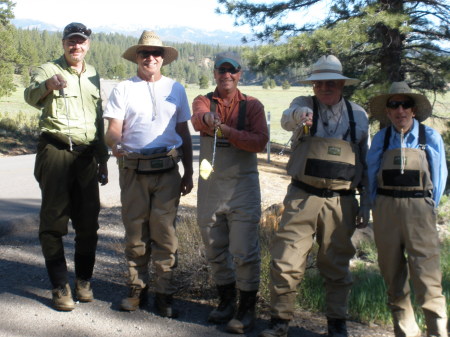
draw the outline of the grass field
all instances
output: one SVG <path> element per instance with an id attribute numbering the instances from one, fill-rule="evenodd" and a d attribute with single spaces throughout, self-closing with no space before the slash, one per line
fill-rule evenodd
<path id="1" fill-rule="evenodd" d="M 281 128 L 280 123 L 282 112 L 287 108 L 295 97 L 302 95 L 311 95 L 313 90 L 309 87 L 292 87 L 287 90 L 283 90 L 280 86 L 273 89 L 264 89 L 260 86 L 239 86 L 240 90 L 246 94 L 257 98 L 263 103 L 268 120 L 270 112 L 270 127 L 271 141 L 276 143 L 283 144 L 287 142 L 291 134 Z M 16 80 L 19 89 L 9 97 L 4 97 L 0 98 L 0 119 L 7 117 L 11 118 L 20 112 L 20 118 L 17 122 L 29 125 L 32 122 L 25 120 L 29 117 L 35 122 L 37 110 L 29 106 L 23 99 L 23 92 L 24 88 L 18 84 L 21 81 Z M 445 95 L 439 95 L 431 100 L 434 105 L 434 114 L 440 118 L 433 118 L 424 122 L 442 132 L 447 129 L 447 120 L 450 116 L 450 91 Z M 189 85 L 186 90 L 190 104 L 194 98 L 199 95 L 203 95 L 214 90 L 214 86 L 211 86 L 207 89 L 199 89 L 197 85 Z"/>

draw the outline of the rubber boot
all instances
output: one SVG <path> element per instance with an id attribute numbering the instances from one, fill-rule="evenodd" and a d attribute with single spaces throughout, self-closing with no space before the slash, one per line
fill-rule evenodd
<path id="1" fill-rule="evenodd" d="M 208 317 L 208 321 L 212 323 L 219 324 L 225 323 L 232 319 L 235 313 L 236 309 L 236 298 L 237 294 L 234 282 L 226 285 L 217 285 L 217 289 L 219 297 L 219 304 L 216 308 L 211 311 Z"/>
<path id="2" fill-rule="evenodd" d="M 138 285 L 131 285 L 128 297 L 124 298 L 121 303 L 121 309 L 125 311 L 134 311 L 138 309 L 140 305 L 146 303 L 148 299 L 147 295 L 148 291 L 148 286 L 142 287 Z"/>
<path id="3" fill-rule="evenodd" d="M 174 318 L 178 317 L 179 314 L 178 311 L 173 308 L 173 295 L 166 294 L 156 293 L 155 298 L 155 307 L 157 314 L 163 317 Z"/>
<path id="4" fill-rule="evenodd" d="M 287 320 L 276 318 L 271 318 L 270 324 L 268 329 L 266 329 L 258 336 L 263 337 L 287 337 L 289 328 L 289 320 Z"/>
<path id="5" fill-rule="evenodd" d="M 257 291 L 244 291 L 240 290 L 240 294 L 239 307 L 237 312 L 233 319 L 227 324 L 226 330 L 229 332 L 239 334 L 243 334 L 253 329 L 256 319 L 256 309 L 257 295 Z"/>
<path id="6" fill-rule="evenodd" d="M 346 320 L 344 319 L 327 318 L 328 328 L 328 337 L 348 337 L 346 324 Z"/>

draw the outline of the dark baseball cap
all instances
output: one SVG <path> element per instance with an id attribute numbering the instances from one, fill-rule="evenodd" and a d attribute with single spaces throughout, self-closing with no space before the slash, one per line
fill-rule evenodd
<path id="1" fill-rule="evenodd" d="M 229 51 L 226 52 L 222 52 L 216 55 L 214 64 L 215 68 L 219 68 L 222 64 L 226 63 L 230 63 L 233 67 L 237 68 L 241 68 L 241 64 L 242 64 L 240 57 L 237 53 Z"/>
<path id="2" fill-rule="evenodd" d="M 89 30 L 84 24 L 75 22 L 72 22 L 65 27 L 63 33 L 63 38 L 64 40 L 73 36 L 80 36 L 88 40 L 92 32 L 90 28 Z"/>

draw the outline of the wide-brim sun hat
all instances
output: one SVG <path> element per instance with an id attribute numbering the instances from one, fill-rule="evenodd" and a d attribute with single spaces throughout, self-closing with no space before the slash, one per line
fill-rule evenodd
<path id="1" fill-rule="evenodd" d="M 336 56 L 332 55 L 325 55 L 320 57 L 318 61 L 312 65 L 312 71 L 309 77 L 298 82 L 305 84 L 313 83 L 311 82 L 315 81 L 338 80 L 345 80 L 345 85 L 354 85 L 360 82 L 360 80 L 354 78 L 350 78 L 343 75 L 342 68 L 342 64 Z"/>
<path id="2" fill-rule="evenodd" d="M 422 94 L 418 93 L 413 93 L 411 89 L 406 82 L 402 81 L 403 82 L 393 82 L 391 85 L 387 94 L 381 94 L 374 97 L 369 101 L 369 111 L 371 116 L 378 120 L 382 123 L 387 124 L 391 124 L 387 116 L 386 108 L 386 104 L 391 97 L 395 95 L 404 95 L 414 100 L 414 110 L 415 118 L 420 122 L 426 120 L 432 113 L 432 106 L 430 102 L 426 96 Z"/>
<path id="3" fill-rule="evenodd" d="M 159 48 L 163 49 L 163 66 L 169 64 L 178 58 L 178 51 L 174 48 L 170 46 L 164 46 L 159 36 L 155 32 L 151 31 L 144 31 L 141 36 L 137 44 L 130 47 L 124 52 L 122 56 L 123 58 L 132 62 L 137 63 L 137 52 L 148 49 Z"/>

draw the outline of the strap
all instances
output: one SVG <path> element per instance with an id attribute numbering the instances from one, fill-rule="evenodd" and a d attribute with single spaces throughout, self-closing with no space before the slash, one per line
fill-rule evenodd
<path id="1" fill-rule="evenodd" d="M 419 148 L 425 151 L 426 147 L 426 138 L 425 125 L 419 123 L 419 137 L 418 141 L 419 145 Z M 387 127 L 384 139 L 383 151 L 384 153 L 387 149 L 389 145 L 391 135 L 392 131 L 392 126 L 388 126 L 390 127 Z"/>
<path id="2" fill-rule="evenodd" d="M 354 119 L 353 108 L 352 110 L 351 104 L 348 100 L 344 98 L 344 101 L 346 105 L 349 118 L 350 129 L 351 139 L 352 143 L 356 143 L 356 123 Z"/>
<path id="3" fill-rule="evenodd" d="M 392 126 L 388 126 L 390 127 L 387 127 L 385 134 L 383 149 L 383 154 L 386 151 L 389 145 L 391 135 L 392 131 Z"/>
<path id="4" fill-rule="evenodd" d="M 356 123 L 354 119 L 353 108 L 352 110 L 351 104 L 348 100 L 344 98 L 344 101 L 346 105 L 349 118 L 350 129 L 351 139 L 352 143 L 356 143 Z M 317 130 L 318 114 L 318 106 L 319 108 L 318 102 L 316 96 L 312 96 L 313 106 L 313 124 L 310 130 L 310 135 L 314 136 Z M 347 138 L 345 134 L 344 139 Z"/>
<path id="5" fill-rule="evenodd" d="M 239 103 L 239 110 L 238 117 L 237 130 L 244 130 L 245 128 L 246 113 L 247 105 L 247 95 L 243 94 L 245 98 L 245 100 L 241 100 Z M 212 97 L 213 97 L 213 92 L 211 92 L 206 95 L 207 97 L 210 101 L 210 111 L 212 112 L 216 112 L 217 103 L 216 102 Z"/>

